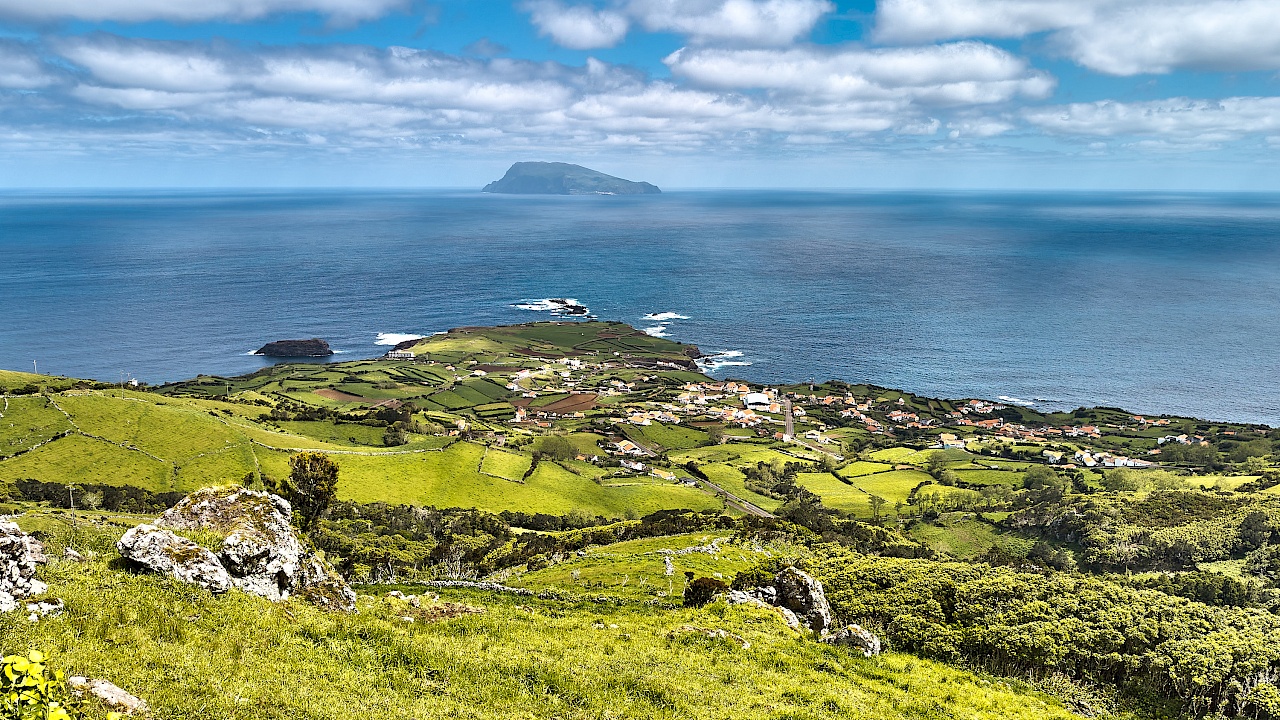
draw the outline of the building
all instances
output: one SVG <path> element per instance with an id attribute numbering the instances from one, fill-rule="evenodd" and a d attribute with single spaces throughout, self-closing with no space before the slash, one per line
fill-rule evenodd
<path id="1" fill-rule="evenodd" d="M 393 350 L 385 354 L 386 359 L 395 360 L 415 360 L 416 355 L 413 351 Z"/>

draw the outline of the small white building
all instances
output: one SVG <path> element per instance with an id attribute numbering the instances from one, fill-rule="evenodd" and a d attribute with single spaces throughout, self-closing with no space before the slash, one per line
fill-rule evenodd
<path id="1" fill-rule="evenodd" d="M 743 396 L 742 400 L 745 407 L 754 410 L 767 412 L 770 408 L 771 402 L 770 398 L 763 393 L 753 392 Z"/>
<path id="2" fill-rule="evenodd" d="M 393 350 L 385 354 L 386 359 L 399 360 L 415 360 L 416 355 L 413 351 Z"/>

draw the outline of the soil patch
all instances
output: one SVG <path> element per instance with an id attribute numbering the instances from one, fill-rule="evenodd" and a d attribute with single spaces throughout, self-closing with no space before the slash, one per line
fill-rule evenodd
<path id="1" fill-rule="evenodd" d="M 341 402 L 360 403 L 365 403 L 369 402 L 367 398 L 360 396 L 347 393 L 330 388 L 319 389 L 314 391 L 315 394 L 328 399 Z"/>

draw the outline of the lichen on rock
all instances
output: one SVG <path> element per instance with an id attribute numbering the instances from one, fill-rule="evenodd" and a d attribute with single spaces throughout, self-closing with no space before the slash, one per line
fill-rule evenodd
<path id="1" fill-rule="evenodd" d="M 288 502 L 275 494 L 232 487 L 202 489 L 191 494 L 161 516 L 147 532 L 164 532 L 174 537 L 170 530 L 213 533 L 222 540 L 215 552 L 206 550 L 226 576 L 229 586 L 276 601 L 285 600 L 294 595 L 324 608 L 350 612 L 355 610 L 355 594 L 322 556 L 307 547 L 291 525 L 292 511 Z M 167 567 L 157 567 L 126 553 L 133 548 L 122 539 L 120 548 L 123 555 L 156 571 L 175 573 Z"/>
<path id="2" fill-rule="evenodd" d="M 14 522 L 3 520 L 0 524 L 0 612 L 9 612 L 20 607 L 19 599 L 43 594 L 47 589 L 44 583 L 35 578 L 36 567 L 47 562 L 42 543 L 24 532 Z"/>

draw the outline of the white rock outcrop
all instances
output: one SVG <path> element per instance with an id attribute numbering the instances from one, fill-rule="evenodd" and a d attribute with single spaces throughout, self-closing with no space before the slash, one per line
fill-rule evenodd
<path id="1" fill-rule="evenodd" d="M 208 488 L 194 492 L 165 513 L 152 525 L 140 526 L 129 531 L 117 546 L 124 557 L 153 571 L 165 573 L 219 592 L 232 587 L 276 601 L 299 597 L 331 610 L 354 611 L 356 594 L 318 554 L 306 548 L 291 525 L 292 509 L 285 499 L 269 493 L 237 488 Z M 171 530 L 212 533 L 223 538 L 216 549 L 208 550 L 175 535 Z M 173 558 L 187 558 L 193 567 L 174 567 Z M 219 589 L 218 580 L 225 576 L 226 588 Z M 210 560 L 221 570 L 221 575 L 208 566 Z M 196 553 L 191 547 L 205 551 Z"/>
<path id="2" fill-rule="evenodd" d="M 13 522 L 0 519 L 0 612 L 9 612 L 21 607 L 20 599 L 43 594 L 47 591 L 47 586 L 34 577 L 38 566 L 47 562 L 42 543 L 24 532 Z"/>

